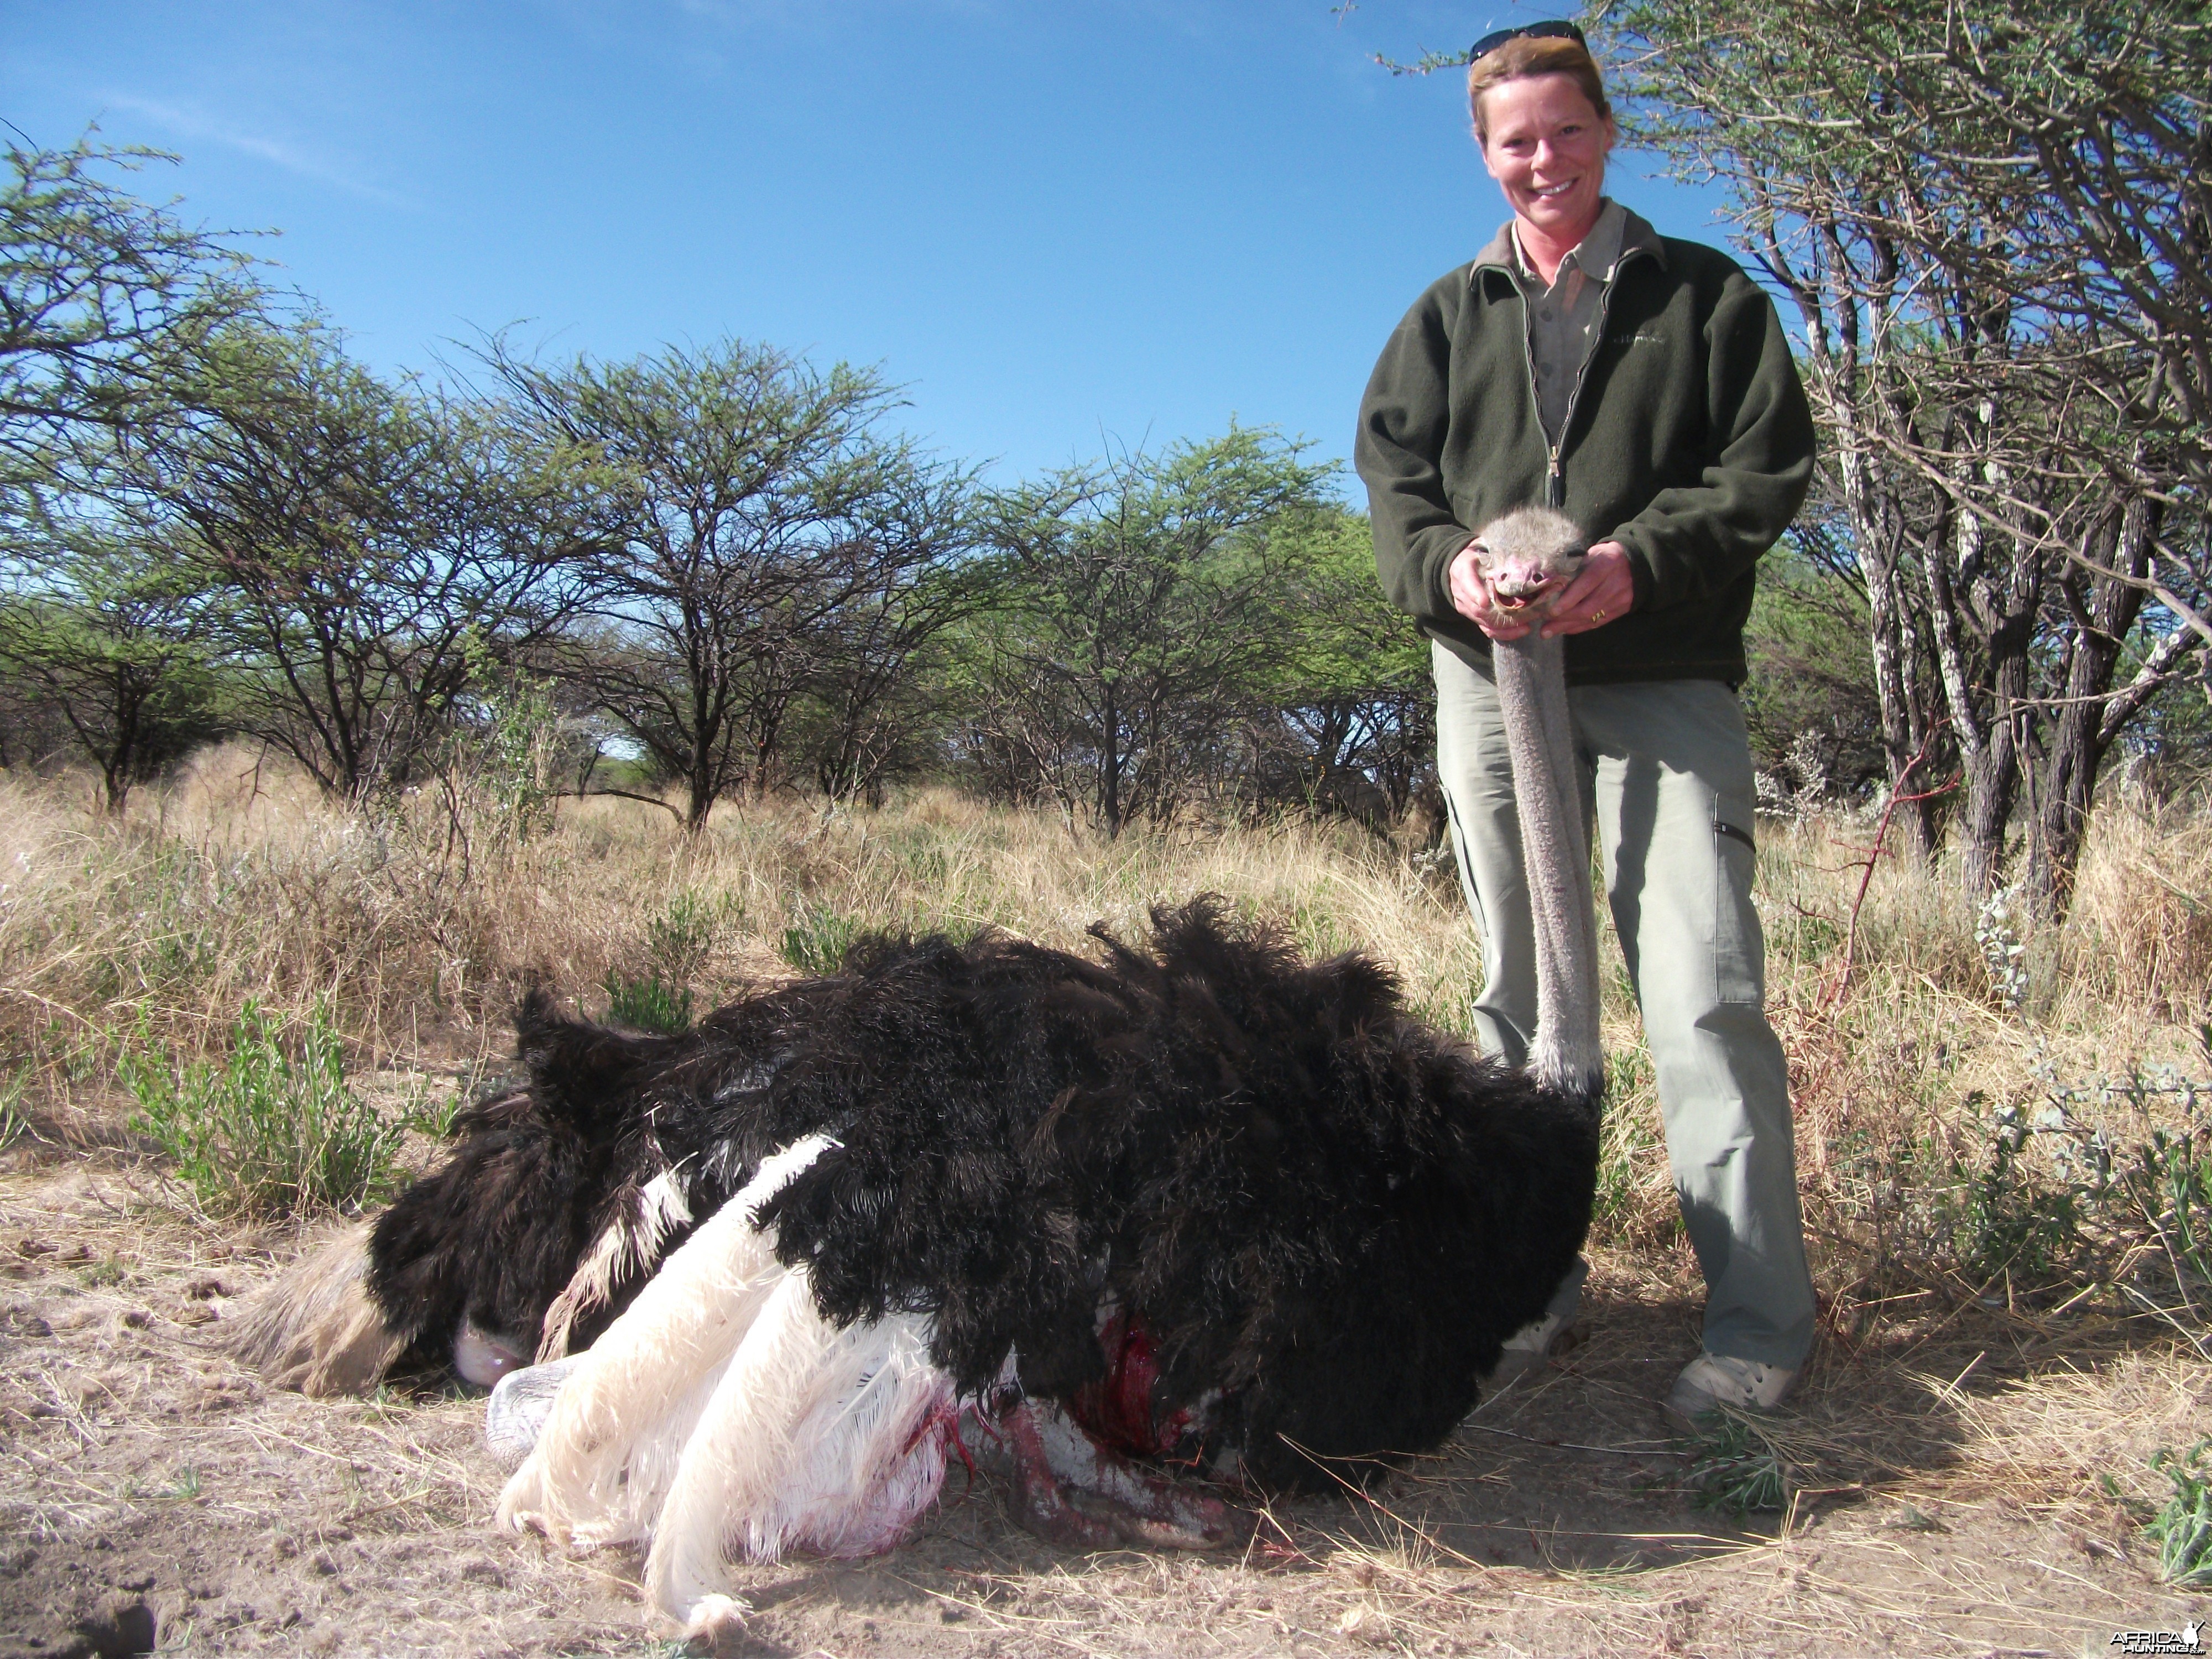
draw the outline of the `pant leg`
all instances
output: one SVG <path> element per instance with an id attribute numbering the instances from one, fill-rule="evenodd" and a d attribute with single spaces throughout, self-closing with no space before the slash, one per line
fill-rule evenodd
<path id="1" fill-rule="evenodd" d="M 1754 784 L 1746 731 L 1735 694 L 1718 681 L 1677 681 L 1577 689 L 1570 695 L 1581 739 L 1595 758 L 1598 826 L 1611 908 L 1637 990 L 1664 1118 L 1669 1157 L 1686 1227 L 1708 1284 L 1704 1346 L 1713 1353 L 1791 1367 L 1802 1364 L 1814 1334 L 1814 1303 L 1803 1249 L 1785 1059 L 1764 1012 L 1764 938 L 1752 900 Z"/>
<path id="2" fill-rule="evenodd" d="M 1502 718 L 1495 687 L 1441 643 L 1432 642 L 1432 668 L 1437 691 L 1437 764 L 1460 878 L 1480 943 L 1486 975 L 1470 1012 L 1480 1048 L 1516 1066 L 1523 1064 L 1536 1027 L 1538 1001 L 1534 925 L 1522 860 L 1519 823 Z"/>

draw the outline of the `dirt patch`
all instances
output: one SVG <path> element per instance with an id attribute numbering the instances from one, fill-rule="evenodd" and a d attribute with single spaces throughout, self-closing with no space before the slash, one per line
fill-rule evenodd
<path id="1" fill-rule="evenodd" d="M 1802 1404 L 1777 1421 L 1774 1443 L 1798 1488 L 1794 1510 L 1741 1525 L 1695 1505 L 1655 1401 L 1695 1344 L 1692 1304 L 1650 1269 L 1599 1261 L 1581 1341 L 1543 1372 L 1486 1402 L 1447 1448 L 1376 1492 L 1274 1508 L 1246 1552 L 1215 1558 L 1058 1553 L 1009 1524 L 995 1490 L 954 1474 L 942 1504 L 909 1545 L 873 1562 L 737 1569 L 735 1589 L 754 1605 L 741 1652 L 760 1656 L 1001 1655 L 2106 1653 L 2113 1632 L 2212 1615 L 2212 1597 L 2169 1592 L 2101 1474 L 2148 1494 L 2142 1458 L 2212 1424 L 2212 1368 L 2132 1325 L 2045 1328 L 1997 1308 L 1899 1315 L 1860 1347 L 1824 1346 Z M 451 1390 L 329 1404 L 265 1390 L 215 1345 L 232 1302 L 297 1251 L 296 1237 L 228 1231 L 185 1216 L 121 1163 L 0 1174 L 0 1657 L 146 1652 L 486 1655 L 651 1652 L 627 1554 L 570 1560 L 489 1528 L 501 1478 L 481 1444 L 481 1398 Z"/>

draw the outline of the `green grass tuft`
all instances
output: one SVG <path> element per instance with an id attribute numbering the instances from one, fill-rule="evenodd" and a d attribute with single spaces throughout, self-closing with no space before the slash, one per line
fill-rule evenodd
<path id="1" fill-rule="evenodd" d="M 390 1189 L 400 1133 L 345 1085 L 342 1045 L 321 1006 L 314 1008 L 294 1050 L 287 1050 L 280 1021 L 248 1000 L 238 1017 L 225 1060 L 180 1068 L 142 1029 L 139 1042 L 126 1047 L 117 1069 L 138 1106 L 131 1127 L 155 1141 L 204 1210 L 212 1214 L 272 1216 L 325 1210 L 349 1211 Z"/>
<path id="2" fill-rule="evenodd" d="M 716 919 L 715 907 L 695 892 L 684 890 L 672 898 L 661 915 L 647 921 L 646 950 L 650 969 L 672 984 L 685 984 L 702 972 L 713 944 Z"/>
<path id="3" fill-rule="evenodd" d="M 1698 1506 L 1738 1515 L 1785 1508 L 1790 1488 L 1789 1472 L 1778 1447 L 1753 1421 L 1736 1413 L 1716 1411 L 1699 1417 L 1694 1434 L 1677 1444 L 1690 1461 L 1686 1475 Z"/>
<path id="4" fill-rule="evenodd" d="M 677 1036 L 687 1031 L 692 1024 L 694 1001 L 691 991 L 666 979 L 658 970 L 649 970 L 642 975 L 626 975 L 611 971 L 603 983 L 609 998 L 607 1018 L 612 1022 L 659 1035 Z"/>
<path id="5" fill-rule="evenodd" d="M 810 903 L 798 913 L 792 926 L 784 930 L 778 951 L 789 965 L 808 975 L 827 975 L 837 971 L 849 946 L 863 930 L 859 921 L 827 906 Z"/>
<path id="6" fill-rule="evenodd" d="M 2184 1455 L 2161 1449 L 2149 1460 L 2153 1469 L 2166 1475 L 2174 1490 L 2148 1523 L 2146 1530 L 2160 1546 L 2160 1576 L 2168 1583 L 2185 1588 L 2212 1588 L 2212 1468 L 2206 1465 L 2206 1452 L 2212 1448 L 2212 1437 L 2200 1440 Z"/>
<path id="7" fill-rule="evenodd" d="M 33 1133 L 29 1119 L 22 1106 L 28 1079 L 28 1070 L 19 1070 L 0 1079 L 0 1152 L 5 1152 L 18 1140 Z"/>

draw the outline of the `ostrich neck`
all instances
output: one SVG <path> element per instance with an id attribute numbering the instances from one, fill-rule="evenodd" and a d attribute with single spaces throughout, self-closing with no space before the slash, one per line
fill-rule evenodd
<path id="1" fill-rule="evenodd" d="M 1561 1093 L 1594 1100 L 1602 1084 L 1593 902 L 1573 738 L 1565 687 L 1564 639 L 1544 640 L 1534 631 L 1518 641 L 1493 642 L 1492 659 L 1509 750 L 1520 823 L 1525 878 L 1534 921 L 1539 993 L 1538 1027 L 1527 1064 L 1539 1083 Z"/>

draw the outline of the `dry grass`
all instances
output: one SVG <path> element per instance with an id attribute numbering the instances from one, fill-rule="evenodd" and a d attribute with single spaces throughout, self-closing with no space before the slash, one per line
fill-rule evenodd
<path id="1" fill-rule="evenodd" d="M 1588 1342 L 1541 1377 L 1486 1404 L 1449 1452 L 1365 1502 L 1288 1510 L 1243 1562 L 1069 1561 L 1012 1543 L 988 1497 L 951 1508 L 925 1543 L 860 1575 L 762 1573 L 744 1589 L 804 1650 L 868 1645 L 879 1626 L 913 1650 L 1039 1653 L 1883 1651 L 2093 1647 L 2159 1606 L 2106 1474 L 2136 1499 L 2156 1494 L 2142 1461 L 2212 1413 L 2212 1370 L 2192 1345 L 2089 1273 L 2042 1285 L 1966 1270 L 1959 1183 L 1987 1164 L 1996 1109 L 2038 1109 L 2064 1085 L 2163 1062 L 2206 1074 L 2194 1029 L 2212 999 L 2212 811 L 2119 798 L 2099 818 L 2069 924 L 2026 936 L 2027 993 L 2002 995 L 1950 871 L 1884 860 L 1869 888 L 1848 985 L 1838 970 L 1869 826 L 1849 820 L 1765 827 L 1759 877 L 1774 1018 L 1792 1059 L 1804 1200 L 1825 1320 L 1804 1407 L 1778 1432 L 1799 1507 L 1748 1529 L 1688 1507 L 1652 1403 L 1691 1344 L 1700 1281 L 1680 1233 L 1630 995 L 1616 967 L 1604 1005 L 1613 1060 Z M 882 813 L 823 816 L 798 802 L 720 812 L 695 841 L 645 805 L 566 804 L 553 833 L 526 842 L 424 797 L 375 814 L 333 809 L 294 776 L 234 748 L 206 756 L 173 785 L 139 792 L 124 823 L 92 820 L 82 784 L 0 778 L 0 1090 L 18 1083 L 33 1133 L 0 1158 L 15 1185 L 0 1224 L 30 1237 L 52 1182 L 98 1170 L 108 1208 L 137 1253 L 119 1287 L 64 1285 L 86 1326 L 53 1331 L 0 1403 L 42 1427 L 0 1449 L 47 1534 L 75 1536 L 173 1499 L 183 1462 L 252 1484 L 281 1468 L 316 1472 L 300 1493 L 245 1500 L 249 1547 L 282 1553 L 325 1524 L 355 1534 L 361 1568 L 416 1575 L 423 1618 L 492 1633 L 522 1599 L 588 1651 L 627 1626 L 620 1582 L 476 1548 L 490 1491 L 465 1402 L 334 1409 L 258 1395 L 210 1361 L 161 1369 L 142 1330 L 107 1327 L 162 1280 L 283 1243 L 190 1214 L 120 1130 L 113 1061 L 141 1024 L 183 1054 L 219 1042 L 248 995 L 296 1020 L 320 1000 L 347 1040 L 356 1077 L 388 1113 L 421 1106 L 503 1063 L 506 1009 L 532 979 L 598 1013 L 608 977 L 665 969 L 672 917 L 697 935 L 678 967 L 703 1008 L 864 927 L 966 931 L 988 924 L 1078 950 L 1091 923 L 1135 929 L 1147 904 L 1216 890 L 1319 952 L 1358 947 L 1392 963 L 1429 1018 L 1460 1030 L 1480 969 L 1455 886 L 1359 830 L 1293 822 L 1259 829 L 1078 837 L 1054 814 L 1011 812 L 926 791 Z M 2186 1101 L 2074 1095 L 2123 1145 Z M 2088 1227 L 2081 1262 L 2109 1268 L 2127 1243 Z M 120 1448 L 101 1476 L 65 1453 L 91 1437 Z M 380 1626 L 385 1651 L 409 1650 L 413 1633 Z M 161 1426 L 179 1388 L 185 1429 Z"/>
<path id="2" fill-rule="evenodd" d="M 75 804 L 77 788 L 0 781 L 0 977 L 8 988 L 0 1026 L 66 1092 L 120 1028 L 146 1014 L 156 1032 L 189 1047 L 227 1029 L 246 995 L 296 1014 L 325 1000 L 358 1048 L 374 1059 L 493 1046 L 520 985 L 535 976 L 588 1003 L 607 975 L 641 965 L 652 922 L 684 898 L 702 903 L 714 923 L 696 986 L 706 1006 L 762 975 L 782 973 L 785 936 L 828 916 L 858 927 L 969 930 L 989 924 L 1077 948 L 1094 920 L 1133 928 L 1147 904 L 1210 888 L 1288 921 L 1311 949 L 1376 948 L 1407 966 L 1412 994 L 1452 1019 L 1476 960 L 1449 902 L 1359 834 L 1297 823 L 1236 838 L 1130 836 L 1107 848 L 1072 837 L 1054 815 L 991 811 L 949 793 L 925 793 L 893 814 L 823 817 L 798 803 L 718 813 L 706 833 L 689 842 L 651 809 L 612 799 L 565 805 L 555 835 L 520 845 L 481 822 L 454 825 L 430 799 L 378 812 L 347 811 L 319 800 L 300 781 L 234 749 L 206 755 L 173 787 L 143 792 L 124 824 L 94 823 Z"/>
<path id="3" fill-rule="evenodd" d="M 295 1020 L 325 1006 L 362 1072 L 441 1068 L 471 1078 L 501 1063 L 506 1010 L 533 980 L 599 1012 L 610 975 L 678 973 L 702 1008 L 837 949 L 855 927 L 969 931 L 988 925 L 1078 950 L 1091 923 L 1138 929 L 1147 905 L 1212 890 L 1288 927 L 1309 951 L 1364 949 L 1394 964 L 1426 1018 L 1462 1030 L 1480 959 L 1449 877 L 1418 872 L 1397 848 L 1349 827 L 1294 822 L 1224 832 L 1130 833 L 1111 844 L 1070 833 L 1055 813 L 994 810 L 945 791 L 921 792 L 888 812 L 823 815 L 796 801 L 718 812 L 704 834 L 687 841 L 664 814 L 619 799 L 565 804 L 555 832 L 525 842 L 428 794 L 376 812 L 337 808 L 297 775 L 235 746 L 206 754 L 176 783 L 139 792 L 124 823 L 89 819 L 82 784 L 0 781 L 0 1042 L 27 1073 L 33 1121 L 97 1136 L 119 1049 L 141 1027 L 185 1054 L 220 1042 L 248 996 Z M 1869 829 L 1852 821 L 1767 826 L 1759 867 L 1775 1020 L 1793 1056 L 1808 1212 L 1832 1291 L 1887 1295 L 1893 1258 L 1928 1246 L 1930 1218 L 1913 1190 L 1982 1159 L 1992 1109 L 2036 1106 L 2057 1084 L 2161 1061 L 2207 1069 L 2191 1029 L 2212 1000 L 2212 814 L 2122 799 L 2104 811 L 2084 863 L 2072 921 L 2027 939 L 2028 994 L 2014 1008 L 1998 992 L 1951 872 L 1882 860 L 1859 912 L 1854 971 L 1839 996 L 1840 960 Z M 1615 954 L 1604 1006 L 1614 1066 L 1599 1236 L 1676 1276 L 1686 1267 L 1633 1004 Z M 691 947 L 664 963 L 672 918 L 684 921 Z"/>

